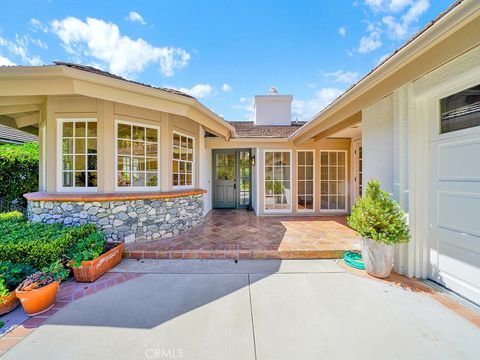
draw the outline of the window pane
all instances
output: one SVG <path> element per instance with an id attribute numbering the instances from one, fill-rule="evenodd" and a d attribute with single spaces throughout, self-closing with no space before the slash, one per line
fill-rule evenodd
<path id="1" fill-rule="evenodd" d="M 147 141 L 156 143 L 158 138 L 158 133 L 157 129 L 147 128 L 146 131 L 146 139 Z"/>
<path id="2" fill-rule="evenodd" d="M 97 155 L 88 155 L 87 164 L 87 170 L 97 170 Z"/>
<path id="3" fill-rule="evenodd" d="M 441 116 L 440 115 L 441 133 L 446 133 L 477 126 L 480 126 L 480 85 L 470 88 L 444 98 L 440 100 Z"/>
<path id="4" fill-rule="evenodd" d="M 194 150 L 193 149 L 193 139 L 189 138 L 187 138 L 187 143 L 188 149 Z"/>
<path id="5" fill-rule="evenodd" d="M 278 166 L 282 164 L 282 157 L 281 152 L 276 152 L 274 153 L 274 157 L 273 164 L 276 166 Z"/>
<path id="6" fill-rule="evenodd" d="M 298 194 L 303 194 L 301 195 L 305 194 L 305 182 L 303 181 L 299 181 L 298 184 Z"/>
<path id="7" fill-rule="evenodd" d="M 179 171 L 179 161 L 177 160 L 173 160 L 172 165 L 172 169 L 173 173 L 178 173 Z"/>
<path id="8" fill-rule="evenodd" d="M 63 170 L 73 170 L 73 156 L 71 155 L 64 155 L 63 158 Z"/>
<path id="9" fill-rule="evenodd" d="M 132 184 L 133 186 L 144 187 L 145 185 L 145 174 L 141 172 L 132 172 Z"/>
<path id="10" fill-rule="evenodd" d="M 180 150 L 179 148 L 175 148 L 174 146 L 173 151 L 173 158 L 176 159 L 180 159 Z"/>
<path id="11" fill-rule="evenodd" d="M 129 172 L 119 172 L 118 175 L 118 186 L 123 187 L 132 185 L 131 184 L 131 173 Z"/>
<path id="12" fill-rule="evenodd" d="M 120 156 L 118 158 L 117 165 L 117 169 L 121 171 L 131 171 L 131 166 L 130 157 L 126 157 Z"/>
<path id="13" fill-rule="evenodd" d="M 338 209 L 344 209 L 345 207 L 345 196 L 338 196 L 338 201 L 337 203 Z"/>
<path id="14" fill-rule="evenodd" d="M 187 138 L 183 136 L 180 136 L 180 140 L 181 146 L 184 150 L 185 149 L 187 148 Z"/>
<path id="15" fill-rule="evenodd" d="M 87 129 L 88 129 L 87 133 L 88 137 L 97 137 L 97 123 L 95 122 L 88 122 L 87 125 Z"/>
<path id="16" fill-rule="evenodd" d="M 305 194 L 312 195 L 313 193 L 313 183 L 312 181 L 308 181 L 306 182 L 305 183 Z"/>
<path id="17" fill-rule="evenodd" d="M 290 167 L 283 167 L 282 169 L 283 175 L 282 173 L 283 177 L 283 180 L 290 180 Z"/>
<path id="18" fill-rule="evenodd" d="M 122 124 L 118 124 L 118 138 L 121 139 L 126 139 L 130 140 L 131 138 L 131 127 L 130 125 Z"/>
<path id="19" fill-rule="evenodd" d="M 89 154 L 96 153 L 97 151 L 97 139 L 88 139 L 87 142 L 87 151 Z"/>
<path id="20" fill-rule="evenodd" d="M 66 187 L 72 187 L 73 185 L 73 172 L 63 172 L 63 186 Z"/>
<path id="21" fill-rule="evenodd" d="M 335 152 L 329 152 L 329 164 L 332 165 L 336 165 L 337 163 L 337 153 Z"/>
<path id="22" fill-rule="evenodd" d="M 306 152 L 298 152 L 298 165 L 305 165 L 305 160 Z"/>
<path id="23" fill-rule="evenodd" d="M 313 209 L 313 196 L 306 196 L 305 199 L 305 207 L 308 209 Z"/>
<path id="24" fill-rule="evenodd" d="M 145 127 L 133 126 L 133 140 L 138 140 L 145 141 Z"/>
<path id="25" fill-rule="evenodd" d="M 273 153 L 271 152 L 266 152 L 265 155 L 265 166 L 272 166 L 273 164 Z"/>
<path id="26" fill-rule="evenodd" d="M 266 167 L 265 170 L 265 179 L 268 180 L 273 180 L 273 168 L 271 167 Z"/>
<path id="27" fill-rule="evenodd" d="M 307 165 L 312 165 L 313 167 L 313 152 L 311 151 L 304 153 L 306 154 L 306 158 L 305 163 Z"/>
<path id="28" fill-rule="evenodd" d="M 192 174 L 187 174 L 186 177 L 186 185 L 193 185 L 193 181 Z"/>
<path id="29" fill-rule="evenodd" d="M 345 165 L 345 153 L 343 152 L 338 152 L 337 156 L 338 164 L 339 165 Z"/>
<path id="30" fill-rule="evenodd" d="M 135 155 L 140 155 L 144 156 L 145 154 L 145 143 L 143 142 L 135 141 L 133 142 L 132 143 L 132 154 Z"/>
<path id="31" fill-rule="evenodd" d="M 274 194 L 277 195 L 277 194 L 279 195 L 283 193 L 282 184 L 282 182 L 280 181 L 274 181 L 273 186 L 274 190 Z"/>
<path id="32" fill-rule="evenodd" d="M 65 154 L 72 154 L 73 152 L 73 139 L 63 139 L 62 144 L 62 153 Z"/>
<path id="33" fill-rule="evenodd" d="M 172 180 L 173 186 L 177 186 L 179 185 L 179 181 L 178 179 L 179 175 L 174 173 L 173 176 L 173 182 Z"/>
<path id="34" fill-rule="evenodd" d="M 173 134 L 173 146 L 178 147 L 180 147 L 180 136 L 177 134 Z"/>
<path id="35" fill-rule="evenodd" d="M 90 172 L 92 171 L 88 172 L 88 181 L 87 183 L 89 187 L 96 187 L 97 185 L 97 172 Z"/>
<path id="36" fill-rule="evenodd" d="M 290 153 L 288 152 L 282 152 L 282 161 L 283 165 L 289 165 L 290 163 Z"/>
<path id="37" fill-rule="evenodd" d="M 75 175 L 75 186 L 78 187 L 85 187 L 86 181 L 86 173 L 82 171 L 83 172 L 77 172 L 76 170 Z"/>
<path id="38" fill-rule="evenodd" d="M 313 167 L 306 167 L 305 170 L 305 179 L 310 180 L 314 179 L 313 178 Z"/>
<path id="39" fill-rule="evenodd" d="M 63 122 L 63 137 L 73 137 L 73 122 Z"/>
<path id="40" fill-rule="evenodd" d="M 82 122 L 75 122 L 75 131 L 74 136 L 77 137 L 85 137 L 86 135 L 86 122 L 80 121 Z"/>
<path id="41" fill-rule="evenodd" d="M 186 160 L 189 161 L 193 161 L 193 151 L 191 150 L 187 150 L 187 156 Z"/>
<path id="42" fill-rule="evenodd" d="M 145 169 L 145 159 L 142 157 L 132 157 L 132 171 L 137 172 L 146 170 Z"/>
<path id="43" fill-rule="evenodd" d="M 75 150 L 74 148 L 75 154 L 85 154 L 86 152 L 86 144 L 85 139 L 77 139 L 76 137 L 75 142 Z"/>
<path id="44" fill-rule="evenodd" d="M 156 173 L 147 173 L 146 176 L 146 185 L 149 186 L 157 186 L 158 184 L 158 178 Z"/>
<path id="45" fill-rule="evenodd" d="M 86 168 L 85 159 L 85 155 L 76 155 L 75 158 L 75 170 L 85 170 Z"/>
<path id="46" fill-rule="evenodd" d="M 156 158 L 154 159 L 148 158 L 146 161 L 146 170 L 149 171 L 157 171 L 158 167 L 158 162 Z"/>
<path id="47" fill-rule="evenodd" d="M 118 143 L 118 154 L 122 154 L 129 155 L 131 154 L 131 142 L 128 140 L 119 140 Z"/>

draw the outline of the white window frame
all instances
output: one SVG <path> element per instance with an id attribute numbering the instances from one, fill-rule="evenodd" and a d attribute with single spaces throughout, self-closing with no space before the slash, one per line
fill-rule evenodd
<path id="1" fill-rule="evenodd" d="M 57 178 L 57 182 L 56 186 L 57 192 L 76 193 L 80 193 L 97 192 L 99 177 L 98 147 L 98 123 L 97 118 L 80 118 L 76 117 L 74 118 L 57 118 L 57 134 L 56 138 L 57 142 L 57 159 L 56 164 Z M 78 187 L 74 186 L 70 187 L 63 187 L 63 154 L 62 150 L 63 146 L 63 124 L 66 122 L 97 122 L 97 154 L 97 187 Z M 75 184 L 75 177 L 73 177 L 73 184 Z M 73 169 L 73 174 L 75 171 Z"/>
<path id="2" fill-rule="evenodd" d="M 114 173 L 114 177 L 115 191 L 120 192 L 144 192 L 159 191 L 161 182 L 160 173 L 161 166 L 160 151 L 161 142 L 160 133 L 160 128 L 161 127 L 142 122 L 124 120 L 122 119 L 115 119 L 115 133 L 114 140 L 115 138 L 114 165 L 115 168 Z M 157 180 L 157 186 L 134 186 L 122 187 L 118 186 L 118 124 L 122 124 L 126 125 L 152 128 L 157 130 Z"/>
<path id="3" fill-rule="evenodd" d="M 263 209 L 264 213 L 291 213 L 293 210 L 293 164 L 292 149 L 263 149 L 263 176 L 262 187 L 263 195 L 262 193 L 263 201 Z M 290 207 L 287 209 L 266 209 L 266 197 L 265 184 L 266 178 L 265 180 L 266 154 L 268 152 L 289 152 L 290 154 L 290 198 Z"/>
<path id="4" fill-rule="evenodd" d="M 312 149 L 297 149 L 296 154 L 297 152 L 296 163 L 296 173 L 297 175 L 296 180 L 297 184 L 296 199 L 296 206 L 297 212 L 307 212 L 305 213 L 315 212 L 316 204 L 316 155 L 316 151 Z M 311 152 L 313 155 L 313 174 L 312 183 L 313 189 L 312 193 L 313 199 L 313 208 L 311 209 L 300 209 L 298 206 L 298 198 L 299 196 L 298 191 L 299 187 L 298 185 L 300 180 L 299 179 L 298 173 L 299 163 L 299 153 L 301 152 Z M 305 195 L 301 195 L 303 196 L 307 196 L 306 193 Z"/>
<path id="5" fill-rule="evenodd" d="M 348 211 L 348 206 L 347 201 L 349 197 L 348 189 L 349 189 L 348 165 L 347 150 L 331 150 L 319 149 L 319 160 L 320 178 L 319 211 L 329 213 L 343 213 Z M 321 190 L 321 186 L 323 181 L 321 177 L 321 169 L 322 165 L 321 158 L 321 152 L 337 152 L 335 153 L 343 152 L 345 155 L 345 180 L 344 191 L 345 197 L 344 208 L 332 209 L 326 209 L 322 208 L 321 203 L 322 194 Z M 338 188 L 337 190 L 337 197 L 338 195 Z"/>
<path id="6" fill-rule="evenodd" d="M 195 188 L 196 181 L 195 180 L 195 173 L 196 173 L 195 169 L 196 165 L 196 139 L 194 136 L 186 134 L 176 130 L 174 130 L 171 135 L 172 143 L 171 153 L 170 172 L 171 176 L 170 177 L 170 181 L 172 185 L 172 189 L 176 190 L 187 189 L 191 189 Z M 186 137 L 192 140 L 192 148 L 193 152 L 192 157 L 192 185 L 173 185 L 173 161 L 178 159 L 173 159 L 173 138 L 175 134 L 181 136 Z"/>

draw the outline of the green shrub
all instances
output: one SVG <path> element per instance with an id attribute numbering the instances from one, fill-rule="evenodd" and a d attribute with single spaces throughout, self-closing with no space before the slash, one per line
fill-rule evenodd
<path id="1" fill-rule="evenodd" d="M 24 201 L 23 196 L 25 193 L 38 191 L 39 163 L 39 147 L 37 142 L 32 143 L 26 143 L 22 145 L 12 145 L 10 144 L 0 145 L 0 197 L 10 202 L 14 200 L 19 200 Z"/>
<path id="2" fill-rule="evenodd" d="M 409 231 L 404 213 L 398 204 L 391 198 L 389 194 L 381 189 L 379 180 L 375 180 L 368 183 L 364 196 L 358 199 L 353 207 L 351 215 L 347 220 L 349 225 L 362 236 L 368 238 L 390 245 L 409 241 Z"/>
<path id="3" fill-rule="evenodd" d="M 21 263 L 15 264 L 10 261 L 0 261 L 0 296 L 8 296 L 11 291 L 14 291 L 17 286 L 28 276 L 34 273 L 36 269 L 27 264 L 23 264 Z"/>
<path id="4" fill-rule="evenodd" d="M 57 260 L 65 257 L 69 249 L 78 241 L 87 237 L 91 234 L 97 232 L 95 225 L 91 224 L 83 225 L 76 227 L 66 227 L 60 224 L 47 224 L 30 222 L 14 213 L 7 213 L 1 217 L 9 219 L 4 220 L 0 220 L 0 261 L 11 261 L 14 263 L 25 263 L 37 268 L 42 268 L 48 266 Z"/>
<path id="5" fill-rule="evenodd" d="M 76 242 L 69 250 L 68 256 L 73 262 L 73 266 L 77 267 L 81 266 L 81 261 L 87 261 L 92 260 L 100 256 L 105 250 L 107 243 L 102 233 L 94 232 Z"/>

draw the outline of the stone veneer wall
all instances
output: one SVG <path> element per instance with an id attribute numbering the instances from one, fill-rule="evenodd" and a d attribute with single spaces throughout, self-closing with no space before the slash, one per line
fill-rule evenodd
<path id="1" fill-rule="evenodd" d="M 191 195 L 190 196 L 150 200 L 100 201 L 84 202 L 60 201 L 28 201 L 28 217 L 31 221 L 47 223 L 61 223 L 67 225 L 77 225 L 93 223 L 103 232 L 109 240 L 123 241 L 127 243 L 165 238 L 169 238 L 203 223 L 203 195 Z"/>

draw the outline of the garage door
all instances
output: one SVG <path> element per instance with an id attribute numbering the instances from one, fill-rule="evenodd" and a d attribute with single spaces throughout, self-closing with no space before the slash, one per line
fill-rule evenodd
<path id="1" fill-rule="evenodd" d="M 480 305 L 480 85 L 456 93 L 437 100 L 435 110 L 431 112 L 430 159 L 430 231 L 429 238 L 431 251 L 430 278 L 476 303 Z"/>

